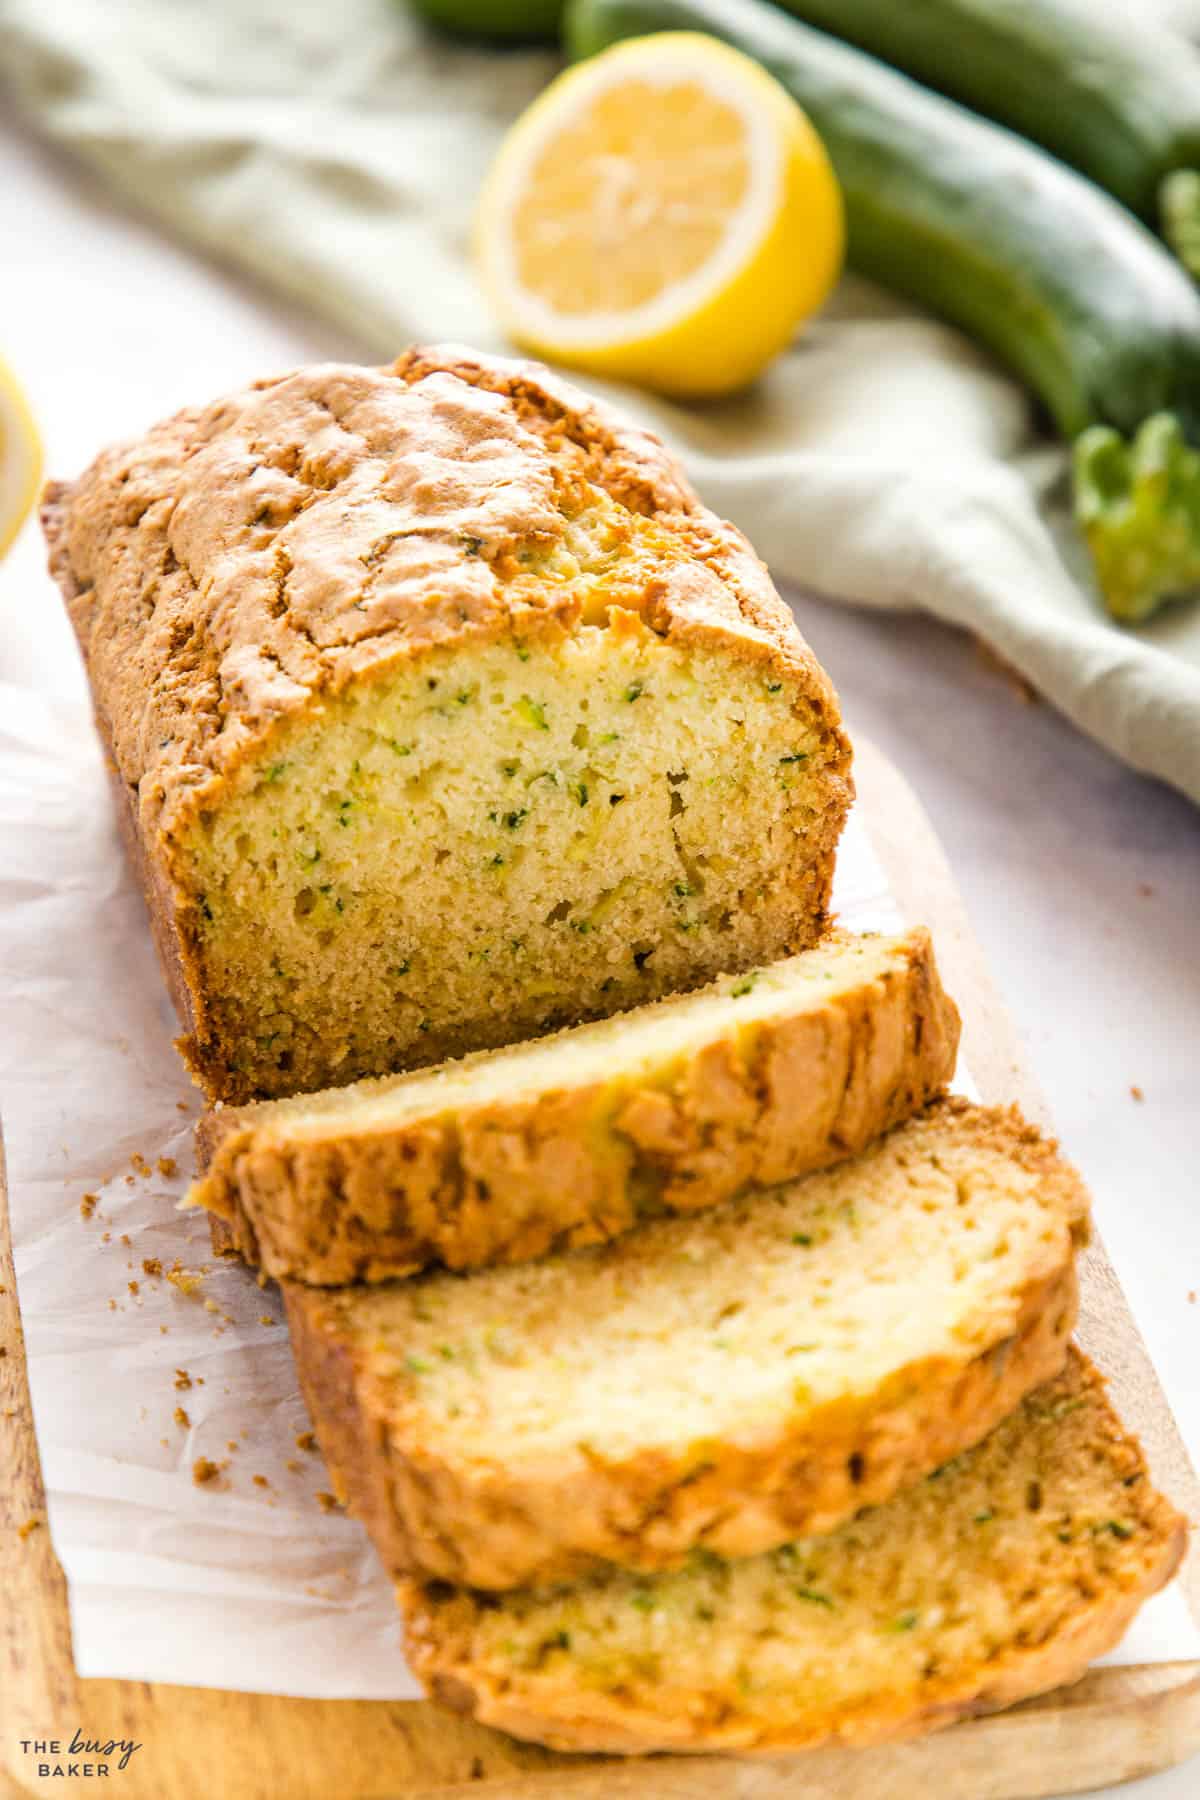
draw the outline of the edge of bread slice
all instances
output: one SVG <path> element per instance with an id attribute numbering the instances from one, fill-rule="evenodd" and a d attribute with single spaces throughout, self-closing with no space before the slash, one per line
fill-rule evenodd
<path id="1" fill-rule="evenodd" d="M 688 1218 L 658 1218 L 608 1244 L 517 1266 L 334 1291 L 284 1284 L 299 1377 L 337 1490 L 367 1526 L 387 1567 L 495 1590 L 574 1578 L 603 1562 L 652 1569 L 677 1566 L 698 1546 L 726 1556 L 749 1556 L 811 1531 L 828 1530 L 978 1441 L 1035 1386 L 1060 1369 L 1076 1313 L 1075 1249 L 1087 1236 L 1088 1197 L 1077 1175 L 1019 1114 L 943 1098 L 850 1161 Z"/>
<path id="2" fill-rule="evenodd" d="M 941 986 L 929 934 L 919 929 L 891 937 L 834 932 L 812 950 L 745 975 L 725 977 L 703 990 L 513 1048 L 484 1052 L 428 1070 L 288 1100 L 209 1114 L 197 1129 L 203 1175 L 189 1196 L 226 1223 L 221 1247 L 233 1247 L 274 1276 L 332 1286 L 408 1275 L 433 1262 L 459 1269 L 532 1259 L 547 1252 L 609 1240 L 651 1211 L 697 1211 L 717 1204 L 749 1185 L 778 1183 L 849 1156 L 931 1099 L 953 1072 L 959 1033 L 958 1013 Z"/>
<path id="3" fill-rule="evenodd" d="M 803 1540 L 737 1565 L 706 1556 L 681 1573 L 646 1579 L 624 1572 L 556 1593 L 480 1596 L 439 1583 L 401 1586 L 409 1661 L 434 1699 L 483 1723 L 560 1750 L 600 1752 L 701 1751 L 782 1752 L 831 1743 L 858 1745 L 917 1735 L 1075 1680 L 1121 1637 L 1140 1605 L 1173 1575 L 1186 1547 L 1186 1522 L 1152 1487 L 1141 1450 L 1119 1423 L 1095 1370 L 1074 1349 L 1061 1376 L 1035 1393 L 981 1445 L 885 1506 L 864 1512 L 827 1538 Z"/>

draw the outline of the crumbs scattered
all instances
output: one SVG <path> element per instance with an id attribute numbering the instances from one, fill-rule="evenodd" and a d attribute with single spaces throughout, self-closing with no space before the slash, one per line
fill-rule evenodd
<path id="1" fill-rule="evenodd" d="M 157 1168 L 160 1175 L 169 1180 L 176 1175 L 178 1166 L 175 1158 L 160 1156 L 157 1160 Z"/>
<path id="2" fill-rule="evenodd" d="M 286 1469 L 290 1472 L 297 1473 L 301 1471 L 302 1465 L 298 1459 L 292 1458 L 288 1458 L 285 1464 Z"/>
<path id="3" fill-rule="evenodd" d="M 268 1314 L 260 1315 L 259 1322 L 262 1326 L 275 1326 L 278 1322 L 274 1316 Z"/>
<path id="4" fill-rule="evenodd" d="M 165 1324 L 160 1324 L 159 1327 L 160 1334 L 165 1335 L 169 1332 L 169 1327 Z"/>
<path id="5" fill-rule="evenodd" d="M 119 1242 L 125 1247 L 132 1247 L 132 1241 L 128 1233 L 122 1233 Z"/>
<path id="6" fill-rule="evenodd" d="M 185 1296 L 190 1296 L 198 1290 L 203 1280 L 204 1270 L 187 1270 L 177 1257 L 171 1268 L 166 1271 L 166 1279 Z"/>
<path id="7" fill-rule="evenodd" d="M 131 1165 L 136 1174 L 145 1179 L 151 1177 L 152 1171 L 150 1165 L 141 1153 L 134 1153 L 131 1159 Z"/>
<path id="8" fill-rule="evenodd" d="M 190 1429 L 191 1423 L 190 1418 L 187 1412 L 181 1405 L 177 1405 L 174 1410 L 173 1418 L 175 1423 L 180 1427 Z"/>
<path id="9" fill-rule="evenodd" d="M 1138 1084 L 1131 1084 L 1129 1091 L 1134 1101 L 1139 1103 L 1144 1102 L 1145 1097 L 1143 1089 Z"/>
<path id="10" fill-rule="evenodd" d="M 90 1219 L 93 1215 L 99 1200 L 99 1195 L 89 1192 L 82 1196 L 79 1207 L 80 1215 L 84 1220 Z"/>
<path id="11" fill-rule="evenodd" d="M 187 1390 L 191 1388 L 193 1384 L 190 1375 L 187 1370 L 178 1367 L 175 1372 L 175 1376 L 174 1385 L 177 1390 Z"/>
<path id="12" fill-rule="evenodd" d="M 313 1431 L 307 1430 L 297 1435 L 294 1440 L 297 1448 L 307 1452 L 314 1452 L 318 1449 Z"/>
<path id="13" fill-rule="evenodd" d="M 113 1298 L 109 1298 L 108 1305 L 109 1310 L 116 1311 L 117 1309 L 117 1301 Z"/>
<path id="14" fill-rule="evenodd" d="M 34 1515 L 25 1521 L 18 1527 L 17 1532 L 19 1539 L 23 1541 L 29 1538 L 34 1532 L 40 1528 L 43 1522 L 40 1516 Z"/>
<path id="15" fill-rule="evenodd" d="M 131 1174 L 124 1176 L 125 1184 L 131 1187 L 135 1185 L 135 1176 Z"/>
<path id="16" fill-rule="evenodd" d="M 150 1278 L 160 1278 L 163 1273 L 162 1264 L 160 1258 L 145 1258 L 142 1262 L 143 1274 Z"/>
<path id="17" fill-rule="evenodd" d="M 140 1285 L 137 1280 L 131 1279 L 127 1284 L 128 1291 L 131 1295 L 136 1296 L 140 1293 Z"/>
<path id="18" fill-rule="evenodd" d="M 334 1495 L 326 1491 L 318 1491 L 316 1498 L 321 1510 L 327 1513 L 338 1509 L 338 1503 Z"/>
<path id="19" fill-rule="evenodd" d="M 227 1440 L 227 1450 L 233 1452 L 237 1451 L 239 1447 L 239 1440 Z"/>
<path id="20" fill-rule="evenodd" d="M 215 1481 L 225 1468 L 226 1464 L 218 1464 L 207 1458 L 200 1457 L 193 1464 L 193 1481 L 195 1485 L 202 1486 Z"/>
<path id="21" fill-rule="evenodd" d="M 183 1114 L 188 1114 L 190 1110 L 186 1102 L 176 1102 L 176 1110 Z"/>
<path id="22" fill-rule="evenodd" d="M 270 1488 L 270 1483 L 267 1477 L 261 1474 L 254 1474 L 252 1477 L 253 1484 L 261 1488 Z"/>
<path id="23" fill-rule="evenodd" d="M 1195 1304 L 1197 1300 L 1197 1294 L 1196 1290 L 1189 1290 L 1187 1294 L 1187 1300 L 1189 1304 Z"/>
<path id="24" fill-rule="evenodd" d="M 107 1244 L 111 1242 L 112 1232 L 106 1230 L 102 1235 L 101 1240 L 102 1244 Z"/>

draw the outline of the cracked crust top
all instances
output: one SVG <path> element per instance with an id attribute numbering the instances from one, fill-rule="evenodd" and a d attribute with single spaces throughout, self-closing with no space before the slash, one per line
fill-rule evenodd
<path id="1" fill-rule="evenodd" d="M 105 451 L 75 485 L 49 488 L 43 513 L 52 562 L 89 667 L 97 710 L 124 784 L 139 791 L 141 827 L 171 833 L 278 723 L 356 678 L 437 643 L 569 627 L 581 604 L 569 582 L 549 583 L 522 569 L 522 558 L 545 558 L 568 539 L 573 504 L 589 484 L 622 508 L 665 526 L 682 552 L 648 583 L 643 565 L 636 610 L 666 639 L 720 635 L 749 656 L 771 652 L 802 673 L 816 713 L 825 720 L 843 776 L 850 760 L 832 689 L 742 535 L 703 508 L 662 443 L 534 365 L 444 347 L 410 350 L 388 369 L 326 363 L 261 382 L 207 407 L 179 412 L 136 442 Z"/>

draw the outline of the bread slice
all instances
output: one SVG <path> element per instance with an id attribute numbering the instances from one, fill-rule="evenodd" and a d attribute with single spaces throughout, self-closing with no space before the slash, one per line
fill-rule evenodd
<path id="1" fill-rule="evenodd" d="M 1029 1397 L 985 1442 L 882 1507 L 866 1511 L 827 1537 L 805 1539 L 737 1564 L 700 1554 L 684 1572 L 648 1578 L 620 1571 L 566 1591 L 482 1597 L 438 1583 L 402 1587 L 410 1663 L 435 1699 L 514 1735 L 568 1751 L 791 1751 L 834 1742 L 856 1746 L 923 1733 L 1071 1681 L 1119 1640 L 1141 1603 L 1171 1577 L 1185 1548 L 1186 1522 L 1153 1490 L 1138 1444 L 1122 1430 L 1095 1371 L 1074 1350 L 1062 1375 Z"/>
<path id="2" fill-rule="evenodd" d="M 980 1438 L 1033 1387 L 1060 1368 L 1077 1307 L 1073 1255 L 1087 1228 L 1087 1197 L 1076 1175 L 1018 1115 L 944 1099 L 849 1162 L 692 1217 L 652 1221 L 606 1245 L 465 1277 L 441 1274 L 352 1291 L 284 1285 L 300 1377 L 335 1486 L 366 1524 L 387 1565 L 496 1589 L 572 1578 L 603 1560 L 652 1570 L 679 1564 L 695 1546 L 741 1557 L 837 1524 L 864 1504 L 882 1500 Z"/>
<path id="3" fill-rule="evenodd" d="M 915 930 L 897 938 L 833 933 L 815 949 L 687 996 L 512 1048 L 486 1052 L 424 1072 L 204 1116 L 197 1131 L 203 1175 L 189 1195 L 228 1223 L 233 1246 L 276 1277 L 333 1285 L 403 1276 L 436 1261 L 458 1269 L 519 1260 L 612 1238 L 650 1211 L 695 1211 L 715 1205 L 751 1183 L 778 1183 L 849 1156 L 931 1099 L 953 1072 L 959 1019 L 939 980 L 928 932 Z"/>
<path id="4" fill-rule="evenodd" d="M 75 484 L 52 487 L 43 513 L 53 566 L 80 642 L 169 978 L 187 1028 L 181 1049 L 210 1098 L 242 1103 L 419 1066 L 624 1009 L 806 948 L 824 929 L 835 847 L 852 791 L 836 696 L 746 540 L 702 506 L 666 448 L 543 369 L 447 347 L 410 351 L 386 369 L 329 364 L 299 370 L 166 420 L 137 442 L 107 450 Z"/>

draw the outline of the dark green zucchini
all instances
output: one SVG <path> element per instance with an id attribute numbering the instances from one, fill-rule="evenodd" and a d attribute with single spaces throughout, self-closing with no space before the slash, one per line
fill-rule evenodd
<path id="1" fill-rule="evenodd" d="M 1099 184 L 1166 237 L 1193 274 L 1200 274 L 1200 55 L 1185 40 L 1138 17 L 1136 2 L 1121 19 L 1089 0 L 777 0 L 793 16 L 852 43 L 928 85 L 1041 144 Z"/>
<path id="2" fill-rule="evenodd" d="M 557 43 L 563 0 L 411 0 L 414 10 L 431 22 L 454 34 L 495 43 L 531 44 L 540 42 Z"/>
<path id="3" fill-rule="evenodd" d="M 578 59 L 624 38 L 673 28 L 705 32 L 731 43 L 766 66 L 803 107 L 826 144 L 844 193 L 851 265 L 968 331 L 1025 380 L 1075 447 L 1076 502 L 1105 599 L 1115 617 L 1137 619 L 1200 582 L 1200 473 L 1193 476 L 1189 443 L 1200 443 L 1200 296 L 1177 263 L 1132 215 L 1090 182 L 1007 131 L 947 101 L 855 49 L 753 0 L 570 0 L 564 19 L 568 51 Z M 1169 439 L 1172 478 L 1164 482 L 1161 471 Z"/>

